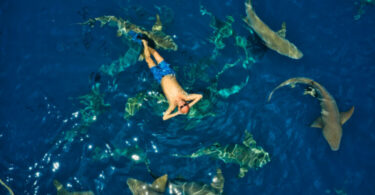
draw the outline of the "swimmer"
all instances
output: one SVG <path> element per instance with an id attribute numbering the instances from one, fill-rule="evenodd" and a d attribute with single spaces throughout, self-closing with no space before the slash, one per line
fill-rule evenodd
<path id="1" fill-rule="evenodd" d="M 153 74 L 154 78 L 160 83 L 164 93 L 169 103 L 169 108 L 164 112 L 163 116 L 163 120 L 167 120 L 178 115 L 183 114 L 187 114 L 190 108 L 198 102 L 203 96 L 200 94 L 188 94 L 179 84 L 176 79 L 175 72 L 171 69 L 169 64 L 165 62 L 158 52 L 150 46 L 148 44 L 147 37 L 140 37 L 142 41 L 144 48 L 144 53 L 145 61 L 147 62 L 148 66 Z M 157 63 L 157 66 L 154 61 L 151 57 L 151 54 Z M 172 113 L 176 108 L 177 106 L 177 112 Z"/>

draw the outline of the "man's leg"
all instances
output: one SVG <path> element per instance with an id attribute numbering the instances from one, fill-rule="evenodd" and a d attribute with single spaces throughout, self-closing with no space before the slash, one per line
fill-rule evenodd
<path id="1" fill-rule="evenodd" d="M 150 47 L 148 47 L 149 52 L 152 54 L 155 59 L 157 63 L 158 64 L 159 64 L 163 61 L 164 61 L 163 57 L 161 57 L 159 53 L 154 49 Z"/>
<path id="2" fill-rule="evenodd" d="M 155 62 L 152 59 L 150 55 L 150 53 L 149 49 L 152 49 L 148 47 L 147 42 L 148 41 L 143 40 L 142 41 L 144 48 L 144 53 L 145 61 L 147 62 L 148 66 L 150 69 L 155 66 L 156 66 Z"/>

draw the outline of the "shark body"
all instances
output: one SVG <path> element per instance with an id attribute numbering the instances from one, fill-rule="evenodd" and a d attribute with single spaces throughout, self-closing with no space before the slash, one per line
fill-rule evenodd
<path id="1" fill-rule="evenodd" d="M 268 27 L 256 14 L 251 4 L 251 0 L 247 0 L 249 1 L 245 4 L 246 8 L 247 17 L 243 19 L 256 33 L 264 42 L 267 47 L 277 52 L 282 55 L 287 56 L 293 59 L 299 59 L 303 57 L 303 53 L 292 43 L 285 39 L 285 28 L 280 32 L 275 32 Z"/>
<path id="2" fill-rule="evenodd" d="M 165 194 L 167 184 L 168 182 L 168 187 L 167 187 L 169 194 L 176 195 L 221 195 L 223 192 L 224 182 L 224 178 L 221 170 L 217 168 L 217 175 L 213 179 L 212 183 L 210 185 L 198 182 L 186 182 L 174 180 L 168 181 L 168 176 L 164 175 L 156 179 L 152 184 L 148 184 L 142 181 L 131 178 L 127 179 L 127 183 L 133 195 L 161 195 Z"/>
<path id="3" fill-rule="evenodd" d="M 165 191 L 165 188 L 167 183 L 168 177 L 167 175 L 163 175 L 155 180 L 152 184 L 148 184 L 142 181 L 136 179 L 130 178 L 127 181 L 127 183 L 133 195 L 163 195 Z"/>
<path id="4" fill-rule="evenodd" d="M 203 156 L 209 156 L 215 159 L 219 159 L 227 163 L 234 163 L 240 166 L 239 176 L 240 178 L 244 177 L 247 172 L 251 168 L 257 169 L 262 167 L 270 161 L 269 153 L 263 150 L 264 149 L 256 145 L 256 143 L 251 134 L 245 131 L 245 137 L 244 141 L 240 144 L 228 144 L 223 146 L 218 143 L 215 143 L 208 147 L 202 148 L 190 155 L 180 155 L 176 154 L 173 156 L 182 157 L 195 158 Z"/>
<path id="5" fill-rule="evenodd" d="M 283 82 L 272 91 L 268 97 L 268 101 L 270 101 L 274 92 L 278 89 L 284 86 L 290 85 L 292 87 L 299 83 L 310 85 L 311 89 L 307 91 L 303 94 L 308 94 L 318 98 L 320 100 L 321 110 L 321 116 L 316 119 L 310 126 L 316 128 L 322 128 L 323 135 L 332 150 L 335 151 L 339 150 L 341 140 L 342 136 L 342 126 L 352 115 L 354 111 L 354 106 L 346 112 L 339 112 L 335 99 L 332 96 L 325 88 L 318 83 L 308 78 L 300 77 L 296 77 L 287 80 Z"/>
<path id="6" fill-rule="evenodd" d="M 204 183 L 198 182 L 190 182 L 174 181 L 170 181 L 169 184 L 168 188 L 170 194 L 179 195 L 183 194 L 186 195 L 219 195 L 223 194 L 224 180 L 224 178 L 221 169 L 217 169 L 217 173 L 216 176 L 212 179 L 212 183 L 209 185 Z"/>
<path id="7" fill-rule="evenodd" d="M 163 49 L 176 51 L 178 48 L 177 44 L 173 40 L 172 36 L 164 34 L 163 29 L 162 23 L 160 19 L 159 15 L 156 15 L 156 21 L 151 30 L 147 30 L 142 27 L 136 25 L 127 20 L 113 16 L 103 16 L 89 19 L 89 20 L 80 24 L 89 25 L 90 27 L 94 27 L 95 22 L 98 21 L 101 23 L 101 26 L 108 25 L 113 27 L 117 27 L 117 35 L 120 36 L 126 35 L 131 30 L 137 33 L 146 35 L 149 38 L 155 43 L 156 48 L 161 48 Z"/>

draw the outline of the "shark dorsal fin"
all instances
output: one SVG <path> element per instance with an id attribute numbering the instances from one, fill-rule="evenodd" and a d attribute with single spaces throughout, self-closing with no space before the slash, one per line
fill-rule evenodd
<path id="1" fill-rule="evenodd" d="M 152 31 L 162 31 L 162 24 L 160 18 L 160 17 L 157 13 L 156 16 L 156 21 L 152 28 Z"/>
<path id="2" fill-rule="evenodd" d="M 165 191 L 165 187 L 167 182 L 168 176 L 167 174 L 164 175 L 156 179 L 152 184 L 152 188 L 157 191 L 159 192 L 163 192 Z"/>
<path id="3" fill-rule="evenodd" d="M 256 142 L 253 138 L 252 134 L 250 133 L 246 130 L 245 131 L 245 137 L 243 141 L 243 144 L 248 147 L 255 146 L 256 144 Z"/>
<path id="4" fill-rule="evenodd" d="M 277 30 L 277 33 L 280 37 L 285 38 L 286 36 L 286 24 L 284 21 L 281 26 L 281 28 L 278 32 Z"/>
<path id="5" fill-rule="evenodd" d="M 322 128 L 323 126 L 322 118 L 320 117 L 318 117 L 310 126 L 310 127 L 317 128 Z"/>
<path id="6" fill-rule="evenodd" d="M 347 120 L 349 120 L 352 115 L 354 111 L 354 105 L 352 108 L 345 112 L 341 112 L 340 115 L 340 120 L 342 126 Z"/>
<path id="7" fill-rule="evenodd" d="M 221 194 L 223 192 L 224 184 L 224 179 L 221 169 L 217 169 L 217 174 L 213 179 L 212 184 L 211 182 L 211 187 L 218 190 Z"/>

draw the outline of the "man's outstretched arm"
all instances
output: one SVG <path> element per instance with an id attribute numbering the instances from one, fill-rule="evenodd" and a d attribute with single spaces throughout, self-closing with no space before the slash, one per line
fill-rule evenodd
<path id="1" fill-rule="evenodd" d="M 170 105 L 168 109 L 164 112 L 163 119 L 163 120 L 167 120 L 180 114 L 180 112 L 178 111 L 174 112 L 176 113 L 171 114 L 171 113 L 175 108 L 177 106 L 173 105 Z"/>
<path id="2" fill-rule="evenodd" d="M 202 99 L 203 96 L 200 94 L 191 94 L 187 96 L 186 96 L 185 100 L 188 101 L 193 101 L 189 103 L 189 107 L 191 107 L 197 103 L 200 99 Z"/>

